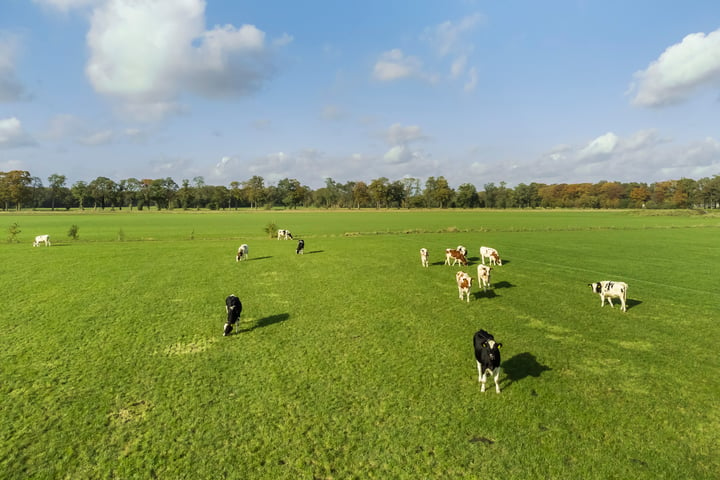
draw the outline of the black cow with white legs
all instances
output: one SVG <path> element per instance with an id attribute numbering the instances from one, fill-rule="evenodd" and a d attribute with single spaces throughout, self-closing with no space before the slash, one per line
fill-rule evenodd
<path id="1" fill-rule="evenodd" d="M 481 384 L 481 392 L 485 392 L 487 376 L 488 374 L 492 376 L 495 383 L 496 393 L 500 394 L 500 389 L 498 381 L 501 371 L 501 357 L 499 349 L 502 344 L 495 341 L 494 336 L 484 330 L 480 330 L 475 333 L 473 338 L 475 357 L 477 362 L 479 381 Z"/>
<path id="2" fill-rule="evenodd" d="M 298 242 L 296 250 L 296 254 L 304 254 L 304 250 L 305 244 L 304 240 L 300 239 Z"/>
<path id="3" fill-rule="evenodd" d="M 227 322 L 224 326 L 224 331 L 223 336 L 226 336 L 230 334 L 234 326 L 238 322 L 242 309 L 242 304 L 240 300 L 237 296 L 233 295 L 229 295 L 226 299 Z"/>

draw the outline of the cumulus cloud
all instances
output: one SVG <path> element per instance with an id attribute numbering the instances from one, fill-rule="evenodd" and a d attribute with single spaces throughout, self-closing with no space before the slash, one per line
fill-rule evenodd
<path id="1" fill-rule="evenodd" d="M 42 6 L 45 7 L 60 11 L 65 12 L 75 9 L 92 6 L 99 4 L 105 0 L 33 0 L 33 2 Z"/>
<path id="2" fill-rule="evenodd" d="M 433 46 L 440 56 L 444 56 L 457 53 L 458 51 L 462 53 L 473 49 L 472 44 L 466 41 L 464 36 L 484 21 L 484 17 L 480 13 L 476 13 L 462 18 L 458 22 L 446 21 L 426 29 L 424 36 Z"/>
<path id="3" fill-rule="evenodd" d="M 410 126 L 404 126 L 398 123 L 397 123 L 390 126 L 384 134 L 386 140 L 388 144 L 394 146 L 401 145 L 420 140 L 426 139 L 427 137 L 419 126 L 412 125 Z"/>
<path id="4" fill-rule="evenodd" d="M 0 119 L 0 148 L 9 148 L 27 146 L 35 144 L 34 140 L 25 132 L 19 119 L 15 117 L 8 118 Z"/>
<path id="5" fill-rule="evenodd" d="M 381 54 L 373 69 L 373 78 L 380 81 L 391 81 L 411 77 L 423 77 L 422 68 L 422 63 L 417 57 L 407 56 L 399 49 L 394 49 Z"/>
<path id="6" fill-rule="evenodd" d="M 205 30 L 205 2 L 201 0 L 155 1 L 110 0 L 93 10 L 87 40 L 90 56 L 86 69 L 86 74 L 93 88 L 100 93 L 119 100 L 125 111 L 138 118 L 155 119 L 183 110 L 177 99 L 183 92 L 215 98 L 252 94 L 262 88 L 275 73 L 274 57 L 275 51 L 267 42 L 265 33 L 253 25 L 224 25 Z M 288 35 L 283 35 L 275 45 L 285 45 L 293 39 Z"/>
<path id="7" fill-rule="evenodd" d="M 679 43 L 669 47 L 654 61 L 644 70 L 639 71 L 634 74 L 634 81 L 629 90 L 634 93 L 633 104 L 645 107 L 655 107 L 678 103 L 687 99 L 697 91 L 705 88 L 720 89 L 720 29 L 707 34 L 701 32 L 688 35 Z"/>
<path id="8" fill-rule="evenodd" d="M 19 47 L 19 41 L 16 36 L 0 32 L 0 102 L 5 102 L 21 100 L 27 97 L 25 89 L 16 76 L 15 63 Z"/>
<path id="9" fill-rule="evenodd" d="M 611 132 L 608 133 L 596 138 L 578 152 L 578 157 L 582 159 L 595 159 L 606 156 L 613 153 L 618 143 L 618 136 Z"/>

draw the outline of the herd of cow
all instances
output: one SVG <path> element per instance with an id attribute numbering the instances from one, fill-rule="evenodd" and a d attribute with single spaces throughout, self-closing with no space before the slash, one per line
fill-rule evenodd
<path id="1" fill-rule="evenodd" d="M 494 336 L 483 329 L 475 333 L 473 341 L 481 391 L 485 391 L 487 376 L 490 375 L 494 379 L 496 392 L 501 393 L 498 381 L 501 370 L 501 360 L 499 348 L 502 344 L 495 341 Z M 614 308 L 612 299 L 617 298 L 621 303 L 621 311 L 626 312 L 627 292 L 628 286 L 625 282 L 611 281 L 601 281 L 588 284 L 594 292 L 600 295 L 602 308 L 606 300 Z M 493 266 L 502 266 L 502 261 L 497 250 L 491 247 L 481 246 L 479 251 L 481 263 L 477 267 L 477 274 L 479 286 L 484 291 L 491 287 L 490 278 Z M 446 248 L 444 265 L 453 266 L 457 264 L 468 266 L 467 253 L 467 248 L 461 245 L 454 249 Z M 470 301 L 470 292 L 474 278 L 460 269 L 456 274 L 456 280 L 460 300 Z M 421 266 L 429 268 L 429 249 L 422 247 L 420 251 Z M 484 263 L 488 258 L 488 266 Z"/>
<path id="2" fill-rule="evenodd" d="M 496 342 L 493 335 L 484 330 L 480 330 L 474 334 L 473 341 L 474 349 L 478 370 L 478 379 L 481 384 L 481 391 L 485 392 L 487 376 L 491 376 L 495 383 L 496 392 L 500 394 L 499 379 L 501 371 L 501 358 L 499 348 L 503 343 Z M 611 281 L 601 281 L 588 284 L 595 293 L 599 294 L 602 308 L 606 301 L 614 308 L 612 299 L 617 298 L 621 303 L 621 311 L 626 312 L 627 292 L 628 286 L 625 282 Z M 493 266 L 502 266 L 502 261 L 497 250 L 491 247 L 481 246 L 479 251 L 481 263 L 477 267 L 477 275 L 479 286 L 484 291 L 492 287 L 490 279 Z M 242 310 L 242 303 L 236 295 L 229 295 L 226 299 L 227 320 L 223 328 L 223 336 L 229 335 L 238 321 Z M 453 266 L 459 264 L 464 267 L 468 265 L 467 255 L 468 249 L 461 245 L 454 249 L 449 248 L 445 250 L 445 265 Z M 456 273 L 456 280 L 460 299 L 470 302 L 470 292 L 474 279 L 467 273 L 461 270 Z M 236 256 L 236 262 L 248 259 L 249 255 L 249 248 L 247 244 L 242 244 L 238 249 Z M 46 247 L 51 245 L 49 235 L 37 235 L 33 243 L 33 248 L 43 243 Z M 429 268 L 429 249 L 422 247 L 420 251 L 421 265 Z M 293 239 L 291 232 L 285 228 L 277 231 L 277 240 L 286 240 Z M 296 254 L 303 254 L 305 243 L 301 238 L 297 243 Z M 484 263 L 488 258 L 488 266 Z"/>

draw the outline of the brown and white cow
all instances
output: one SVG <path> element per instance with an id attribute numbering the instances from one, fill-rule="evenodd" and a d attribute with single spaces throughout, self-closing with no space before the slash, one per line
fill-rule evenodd
<path id="1" fill-rule="evenodd" d="M 481 264 L 479 264 L 477 269 L 478 273 L 478 279 L 479 287 L 486 291 L 490 286 L 490 279 L 492 267 Z"/>
<path id="2" fill-rule="evenodd" d="M 423 267 L 428 267 L 429 263 L 428 259 L 429 257 L 429 253 L 427 249 L 426 248 L 422 248 L 421 247 L 420 252 L 421 263 Z"/>
<path id="3" fill-rule="evenodd" d="M 462 271 L 458 271 L 456 274 L 456 280 L 458 288 L 459 293 L 459 297 L 462 302 L 464 295 L 468 303 L 469 301 L 470 290 L 472 286 L 472 277 L 468 274 Z"/>
<path id="4" fill-rule="evenodd" d="M 490 247 L 482 246 L 481 245 L 480 250 L 481 263 L 485 265 L 485 257 L 489 258 L 489 265 L 497 265 L 502 266 L 502 261 L 496 249 Z"/>
<path id="5" fill-rule="evenodd" d="M 467 257 L 468 251 L 466 247 L 462 245 L 458 245 L 456 248 L 456 250 L 463 254 L 466 258 Z"/>
<path id="6" fill-rule="evenodd" d="M 458 263 L 464 266 L 467 266 L 468 262 L 465 256 L 461 252 L 456 249 L 451 249 L 447 248 L 446 251 L 446 257 L 445 264 L 453 266 Z M 450 263 L 452 259 L 452 264 Z"/>

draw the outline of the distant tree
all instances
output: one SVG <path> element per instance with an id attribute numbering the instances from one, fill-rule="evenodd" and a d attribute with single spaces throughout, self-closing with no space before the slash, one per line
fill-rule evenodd
<path id="1" fill-rule="evenodd" d="M 459 186 L 457 190 L 456 201 L 457 205 L 462 208 L 474 208 L 478 206 L 478 198 L 477 191 L 475 186 L 469 183 L 464 183 Z"/>
<path id="2" fill-rule="evenodd" d="M 253 176 L 252 178 L 242 183 L 242 188 L 245 196 L 248 200 L 250 204 L 250 207 L 256 209 L 260 203 L 264 200 L 264 195 L 265 191 L 264 180 L 261 176 Z"/>
<path id="3" fill-rule="evenodd" d="M 352 191 L 353 199 L 353 203 L 358 209 L 369 204 L 371 200 L 369 189 L 366 183 L 362 181 L 358 181 L 354 186 Z"/>
<path id="4" fill-rule="evenodd" d="M 195 190 L 196 209 L 199 210 L 201 203 L 204 199 L 205 195 L 204 196 L 204 191 L 205 181 L 203 176 L 197 176 L 193 178 L 193 182 L 195 185 Z"/>
<path id="5" fill-rule="evenodd" d="M 82 181 L 76 181 L 71 188 L 71 192 L 74 198 L 78 201 L 80 210 L 84 210 L 84 201 L 88 194 L 88 186 L 86 182 Z"/>
<path id="6" fill-rule="evenodd" d="M 405 203 L 405 187 L 402 182 L 397 180 L 388 184 L 387 189 L 387 199 L 389 206 L 398 207 L 396 208 L 403 207 Z"/>
<path id="7" fill-rule="evenodd" d="M 376 208 L 387 207 L 388 201 L 388 179 L 385 177 L 380 177 L 380 178 L 372 180 L 368 188 L 368 192 L 371 199 L 375 203 Z"/>
<path id="8" fill-rule="evenodd" d="M 59 194 L 61 189 L 65 186 L 66 180 L 66 176 L 54 173 L 48 177 L 48 181 L 51 195 L 51 210 L 54 211 L 55 209 L 55 201 Z"/>
<path id="9" fill-rule="evenodd" d="M 44 202 L 46 194 L 42 181 L 39 177 L 33 176 L 31 178 L 30 198 L 31 206 L 34 209 L 41 207 Z"/>
<path id="10" fill-rule="evenodd" d="M 434 193 L 435 202 L 436 201 L 440 208 L 447 208 L 454 197 L 456 192 L 450 188 L 446 179 L 442 176 L 437 178 L 436 185 L 436 189 Z"/>
<path id="11" fill-rule="evenodd" d="M 122 196 L 122 200 L 121 204 L 127 204 L 131 211 L 135 205 L 139 193 L 141 188 L 141 182 L 137 179 L 132 177 L 130 178 L 121 180 L 119 184 Z"/>
<path id="12" fill-rule="evenodd" d="M 646 203 L 650 198 L 650 192 L 646 186 L 642 185 L 634 187 L 630 192 L 629 196 L 633 206 L 637 208 L 644 207 Z"/>

